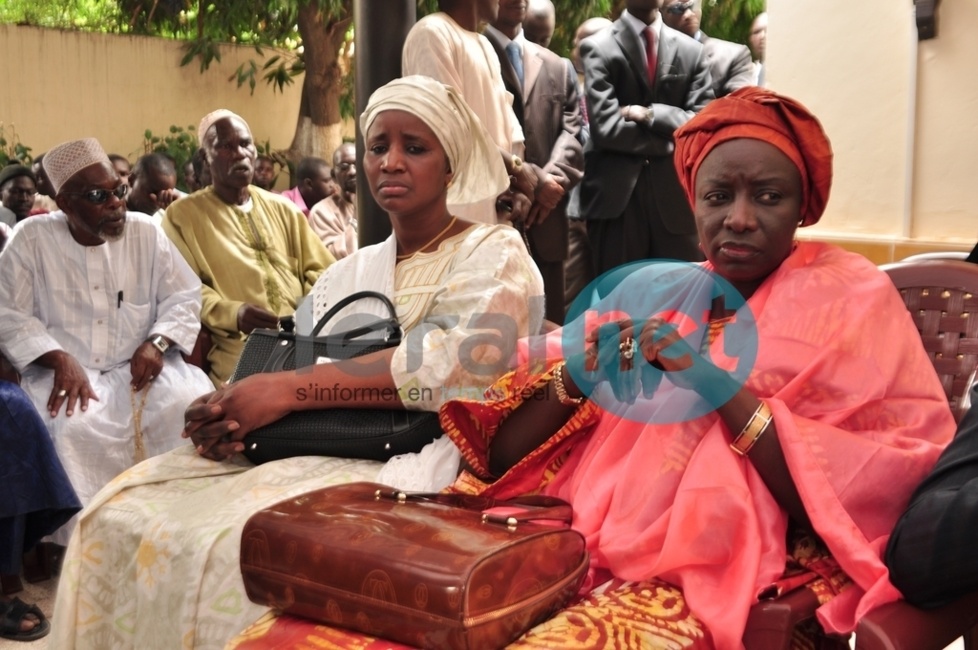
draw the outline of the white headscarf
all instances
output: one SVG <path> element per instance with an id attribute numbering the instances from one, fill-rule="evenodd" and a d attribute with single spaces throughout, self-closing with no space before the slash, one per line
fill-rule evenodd
<path id="1" fill-rule="evenodd" d="M 465 205 L 496 197 L 509 187 L 509 178 L 499 150 L 493 142 L 479 119 L 454 88 L 426 76 L 414 75 L 393 80 L 375 91 L 360 118 L 361 132 L 365 140 L 376 117 L 383 111 L 398 110 L 408 112 L 422 120 L 433 131 L 445 150 L 454 176 L 448 191 L 447 203 L 451 205 Z"/>

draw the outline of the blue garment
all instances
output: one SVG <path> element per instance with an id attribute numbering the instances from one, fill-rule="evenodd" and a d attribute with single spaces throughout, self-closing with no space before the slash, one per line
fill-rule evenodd
<path id="1" fill-rule="evenodd" d="M 18 385 L 5 381 L 0 381 L 0 499 L 0 574 L 20 574 L 22 555 L 44 537 L 52 533 L 64 524 L 82 508 L 59 459 L 45 425 L 24 391 Z"/>
<path id="2" fill-rule="evenodd" d="M 524 86 L 524 70 L 521 50 L 516 42 L 510 42 L 506 47 L 506 52 L 515 72 L 520 84 L 521 88 Z"/>

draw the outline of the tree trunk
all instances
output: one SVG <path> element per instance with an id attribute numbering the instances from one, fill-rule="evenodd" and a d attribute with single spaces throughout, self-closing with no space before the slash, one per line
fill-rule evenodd
<path id="1" fill-rule="evenodd" d="M 343 81 L 340 60 L 348 29 L 352 21 L 352 10 L 344 11 L 344 17 L 326 22 L 329 17 L 324 15 L 315 0 L 308 0 L 298 11 L 298 27 L 302 40 L 304 52 L 305 69 L 299 115 L 292 144 L 285 154 L 294 163 L 307 156 L 315 156 L 331 161 L 332 153 L 342 143 L 342 118 L 340 108 L 340 99 Z"/>

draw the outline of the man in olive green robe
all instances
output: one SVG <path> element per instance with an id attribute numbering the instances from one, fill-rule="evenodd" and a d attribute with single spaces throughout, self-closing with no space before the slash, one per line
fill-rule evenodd
<path id="1" fill-rule="evenodd" d="M 213 346 L 208 355 L 211 380 L 218 386 L 230 377 L 249 333 L 256 328 L 276 328 L 279 317 L 293 313 L 299 300 L 310 291 L 321 272 L 334 260 L 311 229 L 302 213 L 286 199 L 251 185 L 257 153 L 250 129 L 244 120 L 230 111 L 218 110 L 204 117 L 197 132 L 214 180 L 212 185 L 170 205 L 163 221 L 164 230 L 200 278 L 203 286 L 202 323 L 212 334 Z"/>

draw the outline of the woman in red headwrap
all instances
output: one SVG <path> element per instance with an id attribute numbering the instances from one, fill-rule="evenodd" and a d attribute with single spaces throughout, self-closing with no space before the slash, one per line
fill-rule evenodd
<path id="1" fill-rule="evenodd" d="M 540 491 L 568 499 L 575 509 L 574 526 L 586 536 L 592 563 L 591 585 L 618 580 L 530 633 L 515 647 L 691 647 L 740 648 L 749 609 L 771 585 L 799 584 L 818 576 L 819 621 L 828 632 L 850 633 L 861 614 L 900 595 L 890 583 L 880 555 L 901 509 L 953 434 L 954 424 L 945 397 L 904 304 L 886 276 L 864 258 L 826 244 L 794 241 L 795 229 L 817 222 L 826 205 L 831 179 L 831 147 L 817 120 L 800 104 L 764 89 L 746 88 L 715 101 L 675 134 L 677 171 L 693 209 L 706 262 L 702 265 L 655 264 L 615 271 L 591 292 L 602 297 L 544 343 L 526 343 L 520 368 L 498 382 L 486 402 L 456 401 L 442 407 L 443 424 L 469 464 L 454 488 L 500 496 Z"/>

